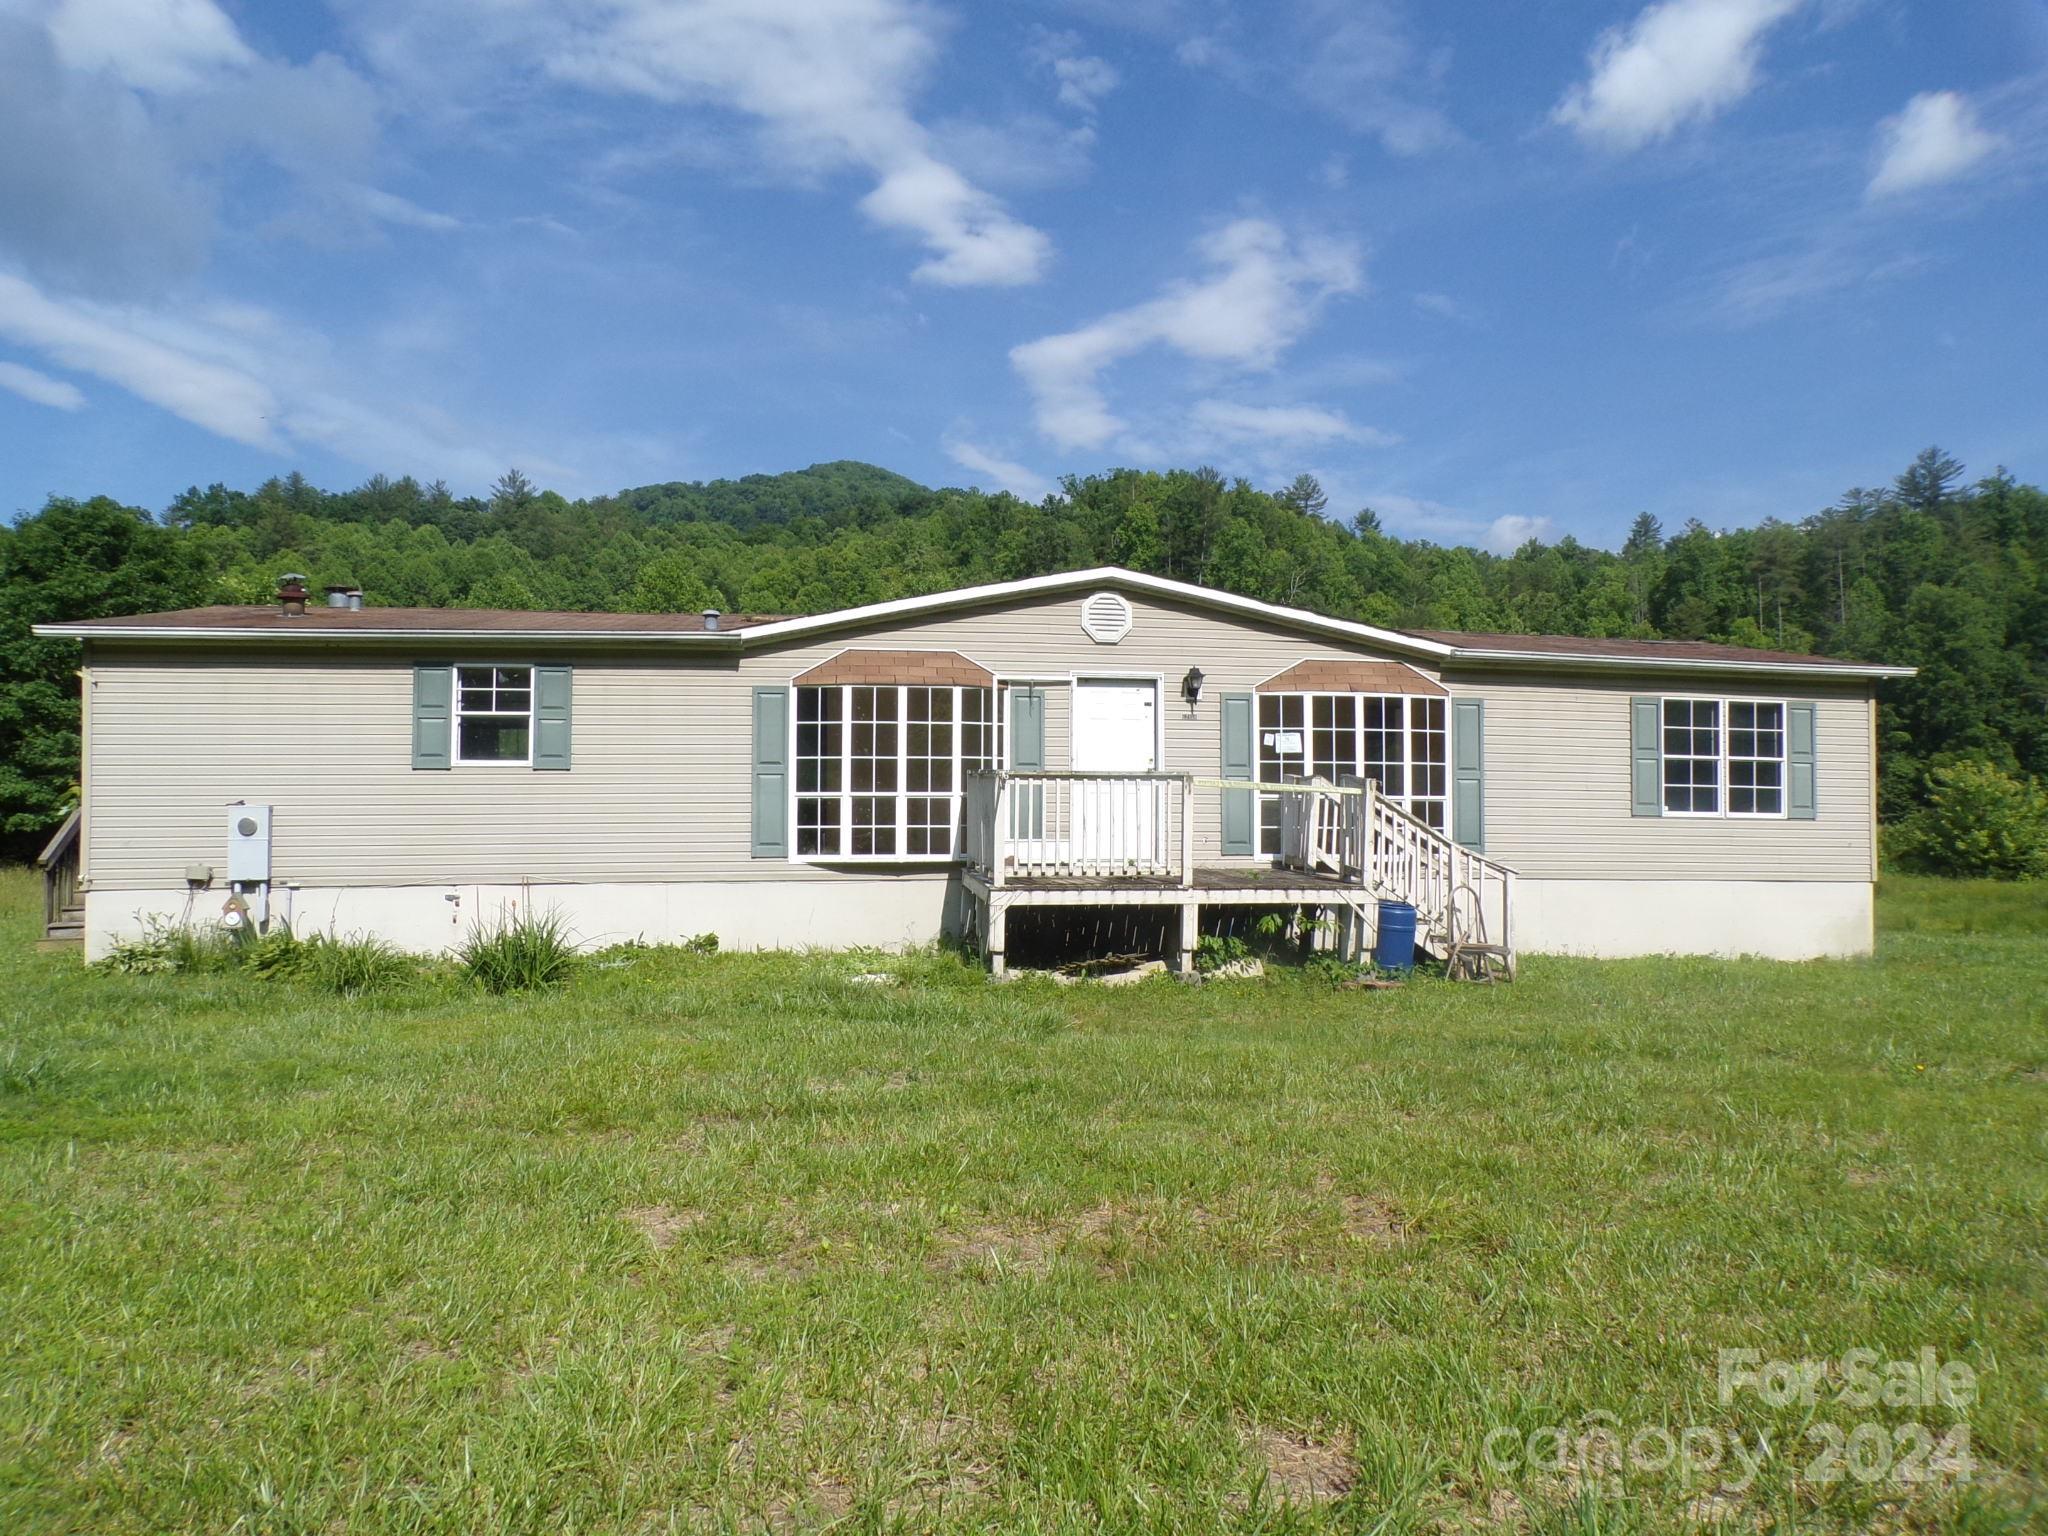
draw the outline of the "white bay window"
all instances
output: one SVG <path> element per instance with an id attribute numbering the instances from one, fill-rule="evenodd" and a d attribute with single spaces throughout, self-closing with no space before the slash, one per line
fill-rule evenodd
<path id="1" fill-rule="evenodd" d="M 1266 783 L 1315 774 L 1334 781 L 1353 776 L 1372 780 L 1386 798 L 1434 828 L 1445 828 L 1448 783 L 1446 700 L 1438 696 L 1272 691 L 1258 696 L 1257 777 Z M 1281 796 L 1261 795 L 1259 852 L 1270 855 L 1279 853 Z"/>
<path id="2" fill-rule="evenodd" d="M 814 859 L 949 860 L 956 855 L 964 777 L 970 771 L 995 767 L 998 757 L 994 691 L 987 687 L 861 683 L 796 687 L 794 803 L 795 856 Z"/>

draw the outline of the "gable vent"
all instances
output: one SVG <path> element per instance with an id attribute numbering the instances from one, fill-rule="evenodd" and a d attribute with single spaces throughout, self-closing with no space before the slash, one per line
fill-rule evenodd
<path id="1" fill-rule="evenodd" d="M 1117 593 L 1103 592 L 1092 595 L 1083 602 L 1081 613 L 1081 627 L 1090 638 L 1101 644 L 1116 644 L 1128 635 L 1133 625 L 1133 611 L 1128 601 Z"/>

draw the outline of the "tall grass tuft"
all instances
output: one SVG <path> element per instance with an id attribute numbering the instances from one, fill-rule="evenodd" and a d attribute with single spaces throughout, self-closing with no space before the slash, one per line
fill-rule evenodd
<path id="1" fill-rule="evenodd" d="M 231 970 L 239 959 L 239 947 L 221 931 L 193 926 L 154 917 L 146 921 L 142 936 L 119 943 L 99 964 L 114 973 L 135 975 L 208 973 Z"/>
<path id="2" fill-rule="evenodd" d="M 480 919 L 470 928 L 456 954 L 465 975 L 489 992 L 497 994 L 548 987 L 564 982 L 581 963 L 575 937 L 564 917 L 556 911 L 516 913 L 504 908 L 494 919 Z"/>
<path id="3" fill-rule="evenodd" d="M 353 997 L 399 989 L 421 978 L 421 963 L 383 940 L 361 934 L 338 937 L 317 934 L 299 944 L 294 974 L 307 983 L 342 996 Z"/>

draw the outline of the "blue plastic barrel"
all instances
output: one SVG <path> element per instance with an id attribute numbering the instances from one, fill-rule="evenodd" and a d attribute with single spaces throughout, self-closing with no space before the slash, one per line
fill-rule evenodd
<path id="1" fill-rule="evenodd" d="M 1380 971 L 1405 972 L 1413 969 L 1417 913 L 1414 905 L 1405 902 L 1379 901 L 1378 906 L 1377 933 L 1373 953 L 1374 964 Z"/>

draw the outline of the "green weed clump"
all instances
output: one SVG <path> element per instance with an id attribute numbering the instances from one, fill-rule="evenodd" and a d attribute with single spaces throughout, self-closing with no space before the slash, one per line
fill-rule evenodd
<path id="1" fill-rule="evenodd" d="M 115 974 L 151 975 L 207 973 L 230 970 L 239 962 L 238 945 L 224 933 L 158 918 L 146 921 L 143 936 L 118 944 L 99 964 Z"/>
<path id="2" fill-rule="evenodd" d="M 247 938 L 162 921 L 149 927 L 142 937 L 118 945 L 100 967 L 124 975 L 220 974 L 238 971 L 269 981 L 300 983 L 341 996 L 352 997 L 396 990 L 423 978 L 425 963 L 383 940 L 365 934 L 296 936 L 282 922 L 263 935 Z"/>
<path id="3" fill-rule="evenodd" d="M 480 920 L 470 928 L 456 954 L 464 975 L 493 995 L 541 989 L 563 984 L 582 963 L 575 936 L 564 916 L 553 910 L 521 913 L 506 907 L 496 917 Z"/>

